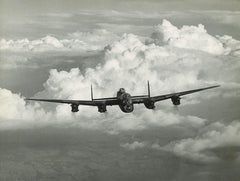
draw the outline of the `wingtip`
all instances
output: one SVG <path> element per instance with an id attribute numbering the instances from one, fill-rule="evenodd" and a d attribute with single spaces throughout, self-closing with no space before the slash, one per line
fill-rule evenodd
<path id="1" fill-rule="evenodd" d="M 210 86 L 203 89 L 211 89 L 220 87 L 220 85 L 213 85 L 215 86 Z"/>

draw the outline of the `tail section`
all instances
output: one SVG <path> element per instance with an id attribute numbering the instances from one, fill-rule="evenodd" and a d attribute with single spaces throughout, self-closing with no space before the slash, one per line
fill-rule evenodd
<path id="1" fill-rule="evenodd" d="M 150 92 L 150 86 L 149 81 L 147 82 L 148 88 L 148 97 L 150 98 L 151 97 Z"/>
<path id="2" fill-rule="evenodd" d="M 91 99 L 93 102 L 93 94 L 92 83 L 91 86 Z"/>

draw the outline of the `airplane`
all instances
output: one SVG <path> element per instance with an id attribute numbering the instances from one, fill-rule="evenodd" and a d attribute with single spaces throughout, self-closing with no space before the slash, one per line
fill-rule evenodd
<path id="1" fill-rule="evenodd" d="M 98 112 L 103 113 L 107 111 L 107 106 L 110 106 L 117 105 L 120 107 L 121 111 L 125 113 L 129 113 L 133 112 L 134 108 L 134 104 L 139 104 L 143 103 L 147 109 L 154 109 L 155 107 L 155 102 L 162 101 L 167 99 L 171 99 L 173 105 L 180 105 L 180 102 L 181 96 L 209 89 L 215 88 L 221 86 L 219 85 L 218 85 L 202 88 L 185 91 L 181 92 L 166 94 L 165 95 L 151 96 L 150 92 L 150 88 L 149 81 L 147 83 L 148 91 L 148 95 L 132 96 L 126 92 L 124 88 L 120 88 L 117 92 L 117 93 L 116 97 L 100 98 L 94 99 L 93 97 L 93 93 L 92 84 L 91 87 L 91 100 L 73 100 L 51 99 L 44 99 L 26 98 L 25 100 L 35 101 L 39 101 L 57 103 L 61 103 L 70 104 L 71 106 L 71 111 L 74 112 L 78 112 L 79 110 L 79 105 L 90 106 L 94 106 L 98 107 Z"/>

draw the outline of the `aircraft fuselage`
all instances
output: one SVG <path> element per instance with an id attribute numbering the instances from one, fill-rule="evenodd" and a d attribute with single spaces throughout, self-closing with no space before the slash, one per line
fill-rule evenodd
<path id="1" fill-rule="evenodd" d="M 122 111 L 126 113 L 129 113 L 133 111 L 134 110 L 134 106 L 132 101 L 131 96 L 128 92 L 127 94 L 123 88 L 119 88 L 121 89 L 117 92 L 117 98 L 119 101 L 119 106 Z"/>

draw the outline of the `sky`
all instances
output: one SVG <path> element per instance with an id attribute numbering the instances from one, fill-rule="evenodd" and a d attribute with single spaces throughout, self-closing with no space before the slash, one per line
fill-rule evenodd
<path id="1" fill-rule="evenodd" d="M 0 149 L 0 180 L 151 180 L 238 180 L 240 161 L 240 115 L 239 111 L 240 99 L 240 34 L 240 1 L 236 0 L 225 1 L 221 0 L 201 1 L 152 0 L 148 1 L 141 0 L 117 1 L 112 0 L 88 1 L 75 0 L 63 1 L 0 0 Z M 170 100 L 156 103 L 156 110 L 148 110 L 142 105 L 136 105 L 133 113 L 128 114 L 122 113 L 118 107 L 110 106 L 106 114 L 100 114 L 95 107 L 79 107 L 79 113 L 72 113 L 69 105 L 33 102 L 24 101 L 25 97 L 61 99 L 90 99 L 90 85 L 93 85 L 94 97 L 113 97 L 121 86 L 132 95 L 146 95 L 148 79 L 150 83 L 152 96 L 215 85 L 222 87 L 182 97 L 180 107 L 173 106 Z"/>
<path id="2" fill-rule="evenodd" d="M 80 10 L 103 10 L 105 9 L 110 10 L 133 11 L 142 11 L 147 12 L 169 10 L 179 10 L 183 11 L 190 10 L 223 10 L 238 11 L 240 2 L 237 0 L 230 0 L 227 2 L 223 0 L 210 0 L 212 1 L 205 0 L 201 1 L 183 0 L 151 0 L 147 1 L 143 0 L 125 0 L 121 1 L 113 0 L 91 0 L 87 1 L 81 0 L 71 0 L 67 1 L 61 0 L 52 0 L 48 1 L 44 0 L 42 1 L 20 0 L 1 0 L 2 8 L 4 12 L 8 12 L 8 14 L 22 13 L 23 14 L 32 14 L 41 12 L 45 13 L 46 12 L 76 12 Z M 9 11 L 13 9 L 15 11 Z"/>

